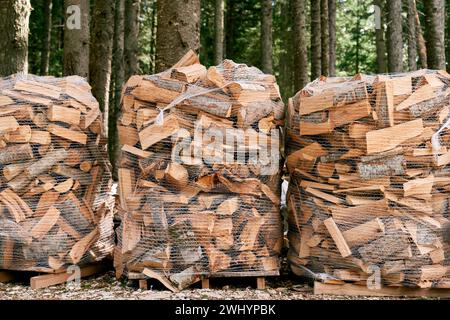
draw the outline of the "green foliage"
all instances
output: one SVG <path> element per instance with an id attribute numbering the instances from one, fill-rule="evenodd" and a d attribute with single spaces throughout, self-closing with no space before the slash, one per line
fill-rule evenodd
<path id="1" fill-rule="evenodd" d="M 215 0 L 201 0 L 201 7 L 200 30 L 200 39 L 201 43 L 199 56 L 201 61 L 205 66 L 209 66 L 214 65 L 214 48 L 215 26 L 214 22 L 215 8 Z"/>
<path id="2" fill-rule="evenodd" d="M 357 72 L 370 73 L 376 73 L 376 55 L 374 27 L 374 12 L 371 0 L 337 0 L 337 23 L 336 27 L 337 37 L 337 76 L 352 75 Z M 225 0 L 225 58 L 257 67 L 261 65 L 260 16 L 261 10 L 260 0 Z M 273 0 L 273 58 L 274 72 L 278 80 L 283 97 L 291 97 L 295 92 L 293 85 L 293 50 L 295 45 L 292 41 L 292 15 L 291 0 Z M 154 73 L 154 66 L 156 31 L 156 0 L 141 0 L 139 47 L 139 59 L 141 71 L 144 75 Z M 29 58 L 30 73 L 41 74 L 41 54 L 43 46 L 44 22 L 44 0 L 30 0 L 33 8 L 30 19 Z M 64 0 L 53 0 L 50 66 L 50 75 L 61 76 L 63 68 L 64 11 L 63 6 Z M 203 64 L 209 66 L 214 64 L 214 12 L 215 0 L 201 0 L 201 39 L 200 58 Z M 450 61 L 450 0 L 446 2 L 447 9 L 446 38 L 446 47 L 447 61 Z M 416 1 L 422 24 L 424 23 L 423 6 L 422 1 Z M 309 26 L 309 7 L 307 13 L 307 22 Z M 309 48 L 309 33 L 307 36 Z M 450 70 L 450 64 L 446 64 Z"/>
<path id="3" fill-rule="evenodd" d="M 337 76 L 348 76 L 359 72 L 364 73 L 376 73 L 376 67 L 375 27 L 374 22 L 374 12 L 371 0 L 342 0 L 337 2 L 336 36 L 337 40 L 336 56 L 337 62 Z"/>
<path id="4" fill-rule="evenodd" d="M 31 13 L 30 20 L 29 48 L 28 52 L 29 56 L 29 72 L 35 74 L 42 74 L 41 67 L 41 53 L 43 49 L 44 21 L 44 1 L 40 0 L 31 0 L 31 4 L 33 9 Z M 62 76 L 63 70 L 63 63 L 64 15 L 63 0 L 53 0 L 52 17 L 52 25 L 51 40 L 50 53 L 49 74 L 56 76 Z"/>
<path id="5" fill-rule="evenodd" d="M 260 0 L 248 0 L 244 1 L 240 0 L 227 0 L 226 6 L 225 23 L 225 32 L 226 44 L 225 57 L 238 62 L 245 63 L 252 66 L 261 67 L 261 62 L 260 20 L 261 14 Z"/>
<path id="6" fill-rule="evenodd" d="M 140 70 L 142 74 L 150 74 L 154 73 L 155 67 L 155 59 L 156 25 L 156 0 L 142 0 L 141 3 L 139 19 L 139 64 Z"/>

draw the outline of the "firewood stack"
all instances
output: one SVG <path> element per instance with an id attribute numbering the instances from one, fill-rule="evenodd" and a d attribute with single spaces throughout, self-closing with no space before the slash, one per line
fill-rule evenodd
<path id="1" fill-rule="evenodd" d="M 103 137 L 101 116 L 98 103 L 91 94 L 89 84 L 83 79 L 75 76 L 60 78 L 16 75 L 0 80 L 0 269 L 54 272 L 65 270 L 69 265 L 83 265 L 97 261 L 112 253 L 114 243 L 109 191 L 111 180 L 106 158 L 106 143 Z"/>
<path id="2" fill-rule="evenodd" d="M 279 213 L 280 165 L 279 145 L 280 141 L 279 129 L 284 115 L 284 106 L 279 94 L 274 76 L 264 74 L 257 69 L 225 60 L 221 65 L 207 69 L 199 63 L 198 56 L 189 51 L 174 67 L 162 73 L 149 76 L 134 76 L 127 83 L 124 89 L 122 112 L 118 125 L 121 154 L 118 172 L 119 182 L 120 208 L 122 223 L 118 231 L 118 244 L 115 254 L 117 277 L 129 272 L 142 273 L 145 268 L 169 281 L 174 287 L 181 289 L 198 280 L 199 276 L 224 275 L 258 276 L 278 274 L 278 254 L 281 248 L 282 236 Z M 263 157 L 265 141 L 273 148 L 267 158 Z"/>
<path id="3" fill-rule="evenodd" d="M 449 223 L 450 159 L 450 131 L 446 126 L 450 111 L 450 75 L 444 71 L 421 70 L 407 74 L 373 76 L 357 75 L 352 78 L 320 78 L 308 85 L 289 101 L 287 163 L 291 179 L 288 196 L 290 252 L 289 259 L 293 271 L 300 275 L 315 274 L 318 278 L 337 283 L 348 281 L 363 285 L 381 275 L 382 284 L 396 286 L 449 287 L 449 246 L 445 241 L 443 231 Z"/>

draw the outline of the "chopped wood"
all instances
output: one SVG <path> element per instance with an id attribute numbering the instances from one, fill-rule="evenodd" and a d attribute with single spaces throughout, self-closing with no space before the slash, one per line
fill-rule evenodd
<path id="1" fill-rule="evenodd" d="M 118 121 L 119 141 L 121 152 L 118 171 L 119 212 L 122 218 L 117 234 L 120 255 L 115 255 L 116 273 L 138 272 L 161 281 L 165 286 L 176 292 L 199 280 L 201 275 L 239 274 L 244 272 L 250 275 L 278 274 L 278 255 L 282 247 L 282 234 L 279 216 L 280 198 L 279 174 L 281 162 L 278 154 L 280 143 L 280 127 L 284 122 L 284 104 L 280 98 L 274 77 L 264 74 L 255 68 L 225 60 L 221 65 L 207 69 L 199 63 L 198 58 L 191 52 L 172 68 L 162 73 L 130 80 L 123 89 L 122 116 Z M 319 142 L 302 151 L 297 158 L 290 159 L 293 164 L 310 161 L 325 154 Z M 266 145 L 273 149 L 265 154 Z"/>
<path id="2" fill-rule="evenodd" d="M 359 74 L 352 78 L 321 78 L 309 84 L 289 100 L 286 150 L 287 166 L 290 176 L 287 199 L 289 250 L 288 258 L 293 272 L 302 275 L 308 269 L 315 274 L 324 275 L 325 281 L 347 285 L 347 282 L 365 285 L 375 265 L 380 267 L 381 284 L 385 286 L 430 288 L 447 285 L 449 264 L 446 258 L 445 226 L 448 222 L 447 213 L 449 205 L 447 193 L 450 189 L 450 177 L 448 173 L 450 162 L 450 136 L 445 124 L 449 114 L 450 75 L 444 72 L 429 70 L 397 75 L 367 76 Z M 311 145 L 316 152 L 308 153 Z"/>
<path id="3" fill-rule="evenodd" d="M 53 105 L 48 107 L 47 113 L 47 117 L 50 121 L 57 122 L 62 122 L 73 125 L 79 125 L 80 123 L 81 112 L 79 110 L 55 105 Z"/>
<path id="4" fill-rule="evenodd" d="M 323 222 L 328 231 L 330 235 L 333 239 L 338 249 L 342 256 L 342 257 L 346 257 L 352 254 L 348 244 L 345 239 L 343 235 L 332 218 L 328 218 Z"/>
<path id="5" fill-rule="evenodd" d="M 87 142 L 87 136 L 86 134 L 79 131 L 71 130 L 55 124 L 49 124 L 47 128 L 48 132 L 52 134 L 68 140 L 72 141 L 85 145 Z"/>
<path id="6" fill-rule="evenodd" d="M 370 131 L 366 133 L 367 153 L 370 154 L 386 151 L 393 149 L 402 143 L 412 138 L 419 136 L 423 131 L 423 123 L 422 119 L 415 120 L 387 128 L 378 130 Z"/>
<path id="7" fill-rule="evenodd" d="M 172 135 L 178 131 L 179 125 L 175 114 L 171 114 L 164 119 L 164 124 L 160 125 L 156 124 L 149 126 L 143 130 L 139 131 L 139 138 L 141 145 L 144 150 L 156 143 Z"/>

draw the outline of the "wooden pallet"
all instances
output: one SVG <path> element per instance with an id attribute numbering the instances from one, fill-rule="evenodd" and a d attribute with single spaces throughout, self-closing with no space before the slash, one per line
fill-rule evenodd
<path id="1" fill-rule="evenodd" d="M 388 287 L 386 286 L 379 289 L 371 289 L 366 286 L 349 283 L 341 284 L 330 284 L 319 282 L 314 282 L 314 294 L 335 295 L 360 296 L 367 296 L 380 297 L 385 296 L 398 297 L 402 296 L 413 297 L 427 297 L 446 298 L 450 298 L 450 288 L 419 288 L 397 287 Z"/>
<path id="2" fill-rule="evenodd" d="M 17 271 L 1 270 L 0 273 L 0 282 L 9 282 L 24 278 L 25 277 L 29 277 L 30 285 L 31 289 L 39 289 L 46 288 L 51 286 L 65 283 L 72 275 L 71 273 L 65 272 L 49 273 L 34 275 L 36 272 Z M 95 264 L 86 266 L 80 268 L 80 277 L 83 278 L 102 272 L 106 270 L 104 265 L 98 264 Z"/>
<path id="3" fill-rule="evenodd" d="M 212 275 L 204 276 L 199 276 L 196 283 L 201 282 L 201 289 L 211 289 L 211 283 L 218 279 L 246 278 L 256 278 L 256 289 L 261 290 L 266 289 L 266 277 L 271 276 L 277 276 L 280 274 L 277 272 L 268 273 L 266 272 L 225 272 Z M 148 289 L 148 280 L 155 279 L 162 283 L 166 288 L 174 292 L 178 292 L 179 290 L 175 288 L 169 283 L 156 275 L 152 277 L 152 276 L 148 274 L 146 275 L 142 273 L 128 272 L 128 279 L 133 280 L 137 280 L 139 284 L 139 289 L 146 290 Z"/>

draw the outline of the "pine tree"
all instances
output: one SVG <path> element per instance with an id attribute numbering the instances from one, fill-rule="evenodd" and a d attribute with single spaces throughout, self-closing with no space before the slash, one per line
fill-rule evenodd
<path id="1" fill-rule="evenodd" d="M 92 16 L 93 25 L 92 28 L 92 39 L 90 53 L 90 64 L 89 69 L 90 73 L 89 77 L 92 88 L 92 92 L 98 101 L 104 116 L 103 118 L 106 132 L 108 132 L 109 106 L 109 94 L 111 77 L 112 59 L 112 54 L 114 27 L 114 1 L 96 1 Z"/>
<path id="2" fill-rule="evenodd" d="M 321 0 L 321 5 L 320 9 L 321 13 L 321 70 L 322 75 L 327 76 L 329 75 L 329 58 L 330 60 L 329 53 L 329 23 L 328 0 Z"/>
<path id="3" fill-rule="evenodd" d="M 328 20 L 329 26 L 328 25 L 329 31 L 329 76 L 336 76 L 336 0 L 328 0 L 328 10 L 329 16 Z"/>
<path id="4" fill-rule="evenodd" d="M 109 116 L 108 149 L 111 162 L 114 168 L 114 172 L 116 172 L 116 162 L 118 158 L 119 149 L 118 142 L 118 135 L 116 126 L 118 118 L 120 106 L 121 92 L 124 81 L 124 62 L 123 64 L 124 56 L 124 14 L 125 0 L 115 0 L 114 29 L 112 65 L 112 70 L 111 93 L 112 99 L 109 110 Z"/>
<path id="5" fill-rule="evenodd" d="M 321 67 L 321 56 L 322 52 L 321 47 L 321 17 L 320 8 L 321 0 L 310 0 L 311 10 L 311 26 L 310 24 L 311 30 L 311 78 L 314 79 L 319 78 L 322 72 Z"/>
<path id="6" fill-rule="evenodd" d="M 417 41 L 416 37 L 417 31 L 416 33 L 415 14 L 415 0 L 408 0 L 408 12 L 407 16 L 408 26 L 408 66 L 410 71 L 417 70 Z"/>
<path id="7" fill-rule="evenodd" d="M 0 7 L 0 76 L 5 76 L 20 72 L 28 73 L 28 44 L 29 20 L 31 9 L 31 5 L 29 0 L 3 0 Z"/>
<path id="8" fill-rule="evenodd" d="M 432 69 L 446 69 L 445 56 L 445 0 L 429 0 L 423 2 L 426 17 L 425 22 L 426 41 L 428 60 L 428 67 Z"/>
<path id="9" fill-rule="evenodd" d="M 173 65 L 190 49 L 198 51 L 200 44 L 200 0 L 159 0 L 157 11 L 157 28 L 156 51 L 156 72 L 160 72 L 169 68 Z"/>
<path id="10" fill-rule="evenodd" d="M 215 30 L 214 53 L 214 63 L 217 65 L 221 63 L 223 59 L 224 55 L 224 0 L 215 0 L 215 14 L 214 18 L 215 22 Z"/>
<path id="11" fill-rule="evenodd" d="M 78 75 L 87 78 L 89 77 L 89 54 L 90 50 L 89 46 L 90 40 L 90 27 L 89 23 L 90 11 L 89 0 L 64 0 L 64 10 L 66 18 L 64 26 L 64 66 L 63 71 L 64 75 Z"/>
<path id="12" fill-rule="evenodd" d="M 52 10 L 53 4 L 52 0 L 44 0 L 44 15 L 43 38 L 43 43 L 41 53 L 41 65 L 40 70 L 42 75 L 48 75 L 49 70 L 50 50 L 51 43 L 52 23 Z"/>
<path id="13" fill-rule="evenodd" d="M 140 0 L 126 0 L 125 4 L 124 37 L 124 65 L 125 79 L 127 79 L 131 76 L 139 73 L 139 62 L 138 57 L 139 47 L 138 43 L 139 35 L 139 22 L 140 4 Z"/>
<path id="14" fill-rule="evenodd" d="M 261 5 L 262 9 L 261 16 L 261 36 L 262 66 L 262 70 L 266 73 L 273 73 L 273 65 L 272 56 L 273 52 L 272 37 L 272 0 L 261 0 Z"/>
<path id="15" fill-rule="evenodd" d="M 306 37 L 307 33 L 306 18 L 306 0 L 292 0 L 293 18 L 293 34 L 294 56 L 294 81 L 295 91 L 302 89 L 306 85 L 308 81 L 307 49 Z"/>
<path id="16" fill-rule="evenodd" d="M 402 0 L 387 0 L 388 6 L 388 30 L 387 34 L 388 44 L 388 72 L 402 72 L 403 68 L 403 47 L 402 24 Z"/>

